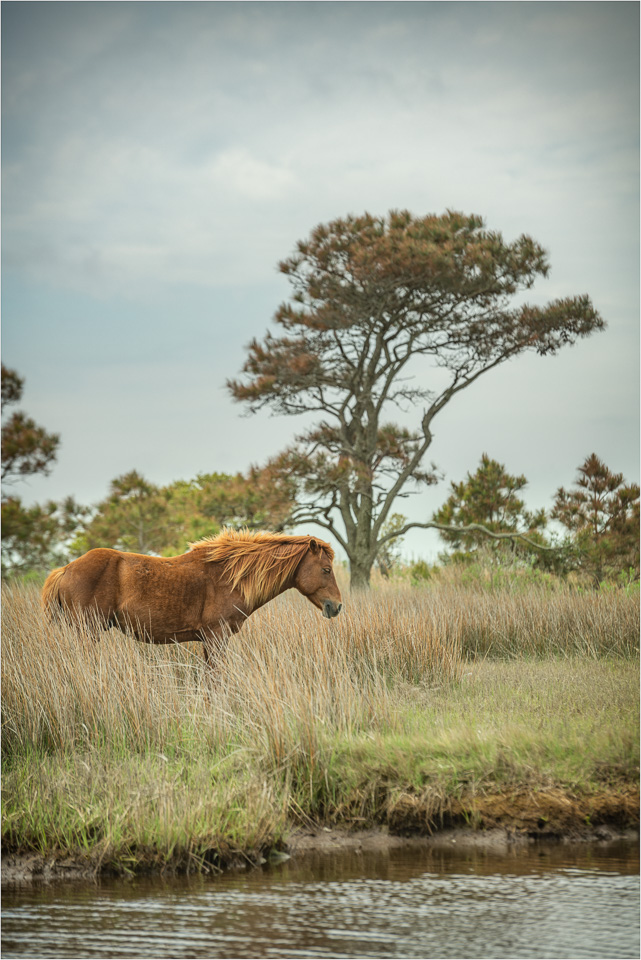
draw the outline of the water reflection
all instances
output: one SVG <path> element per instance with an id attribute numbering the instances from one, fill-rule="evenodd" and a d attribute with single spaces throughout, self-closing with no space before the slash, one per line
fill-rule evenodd
<path id="1" fill-rule="evenodd" d="M 406 850 L 315 855 L 242 874 L 218 877 L 100 882 L 94 886 L 74 884 L 5 890 L 3 897 L 3 957 L 209 957 L 213 958 L 376 957 L 468 958 L 483 957 L 639 957 L 638 908 L 638 848 L 625 843 L 594 846 L 550 846 L 508 851 L 501 855 L 481 850 Z"/>

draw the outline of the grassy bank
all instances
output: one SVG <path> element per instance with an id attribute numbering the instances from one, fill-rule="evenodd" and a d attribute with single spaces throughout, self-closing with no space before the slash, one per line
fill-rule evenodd
<path id="1" fill-rule="evenodd" d="M 505 824 L 526 830 L 562 833 L 606 822 L 628 827 L 635 821 L 638 799 L 638 601 L 621 591 L 580 595 L 567 590 L 492 591 L 462 590 L 447 582 L 420 589 L 398 587 L 347 600 L 346 611 L 334 622 L 325 621 L 299 596 L 287 595 L 258 612 L 231 641 L 217 689 L 208 688 L 198 645 L 150 648 L 112 631 L 98 640 L 90 624 L 81 629 L 43 624 L 35 590 L 6 590 L 3 605 L 3 849 L 69 854 L 123 870 L 162 865 L 193 868 L 280 845 L 293 824 L 316 822 L 362 826 L 385 823 L 391 830 L 426 832 L 450 823 Z"/>

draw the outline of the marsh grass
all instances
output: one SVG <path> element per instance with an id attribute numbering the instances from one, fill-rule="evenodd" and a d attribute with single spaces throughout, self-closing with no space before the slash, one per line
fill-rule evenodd
<path id="1" fill-rule="evenodd" d="M 112 630 L 101 634 L 90 619 L 80 626 L 44 623 L 36 589 L 8 588 L 3 592 L 3 844 L 10 850 L 62 851 L 123 870 L 168 864 L 181 869 L 228 861 L 279 843 L 291 821 L 387 823 L 395 829 L 431 829 L 440 817 L 470 816 L 474 800 L 498 790 L 569 790 L 583 797 L 627 792 L 638 778 L 637 699 L 638 605 L 621 591 L 606 595 L 465 593 L 446 583 L 416 590 L 385 586 L 366 597 L 347 597 L 345 614 L 327 622 L 296 594 L 283 596 L 256 613 L 229 643 L 215 687 L 207 680 L 199 644 L 154 647 Z"/>

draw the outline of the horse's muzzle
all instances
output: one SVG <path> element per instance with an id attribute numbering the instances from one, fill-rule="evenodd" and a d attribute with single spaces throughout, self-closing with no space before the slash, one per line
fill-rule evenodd
<path id="1" fill-rule="evenodd" d="M 342 608 L 342 603 L 336 603 L 327 599 L 323 604 L 323 616 L 327 618 L 332 618 L 338 616 Z"/>

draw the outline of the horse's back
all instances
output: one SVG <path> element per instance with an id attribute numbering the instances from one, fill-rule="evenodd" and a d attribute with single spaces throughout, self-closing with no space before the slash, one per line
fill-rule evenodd
<path id="1" fill-rule="evenodd" d="M 201 617 L 207 594 L 208 582 L 204 565 L 189 555 L 166 558 L 123 552 L 106 548 L 96 548 L 49 575 L 43 591 L 43 602 L 48 613 L 61 608 L 73 614 L 89 610 L 110 625 L 133 628 L 142 638 L 160 642 L 176 637 L 182 639 L 197 639 L 201 624 Z"/>
<path id="2" fill-rule="evenodd" d="M 117 570 L 122 554 L 118 551 L 107 548 L 95 548 L 63 567 L 53 571 L 46 580 L 43 589 L 42 597 L 45 610 L 51 611 L 55 606 L 65 606 L 70 609 L 84 610 L 90 606 L 109 616 L 116 599 L 118 575 Z"/>

